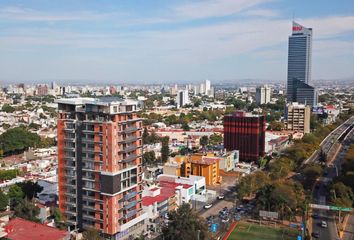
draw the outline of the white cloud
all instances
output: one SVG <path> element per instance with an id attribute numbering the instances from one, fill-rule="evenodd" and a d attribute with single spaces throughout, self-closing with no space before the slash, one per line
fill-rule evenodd
<path id="1" fill-rule="evenodd" d="M 231 15 L 237 13 L 265 2 L 270 2 L 270 0 L 208 0 L 206 1 L 199 1 L 178 6 L 174 10 L 176 15 L 183 18 L 192 19 L 196 19 L 212 17 L 217 17 Z"/>
<path id="2" fill-rule="evenodd" d="M 103 14 L 87 11 L 74 12 L 66 13 L 49 13 L 28 8 L 12 7 L 6 7 L 4 8 L 0 8 L 0 19 L 14 20 L 19 21 L 91 21 L 95 20 L 104 19 L 112 15 L 110 14 Z"/>
<path id="3" fill-rule="evenodd" d="M 244 14 L 248 16 L 263 17 L 276 17 L 280 15 L 278 11 L 274 10 L 266 9 L 252 9 L 254 10 L 249 10 L 244 13 Z"/>

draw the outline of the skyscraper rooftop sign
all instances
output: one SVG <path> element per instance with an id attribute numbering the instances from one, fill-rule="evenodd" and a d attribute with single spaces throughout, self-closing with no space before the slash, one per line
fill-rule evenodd
<path id="1" fill-rule="evenodd" d="M 295 34 L 309 34 L 311 33 L 311 29 L 305 27 L 293 21 L 292 33 Z"/>

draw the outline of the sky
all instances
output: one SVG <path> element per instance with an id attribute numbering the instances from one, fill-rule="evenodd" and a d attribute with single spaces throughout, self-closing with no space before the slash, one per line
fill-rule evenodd
<path id="1" fill-rule="evenodd" d="M 287 46 L 293 19 L 304 26 L 313 28 L 313 44 L 312 79 L 354 79 L 354 0 L 346 0 L 209 0 L 190 1 L 184 0 L 126 0 L 0 0 L 0 82 L 26 82 L 54 81 L 72 83 L 143 83 L 192 83 L 209 79 L 214 83 L 251 79 L 259 79 L 267 81 L 286 81 L 287 73 Z"/>

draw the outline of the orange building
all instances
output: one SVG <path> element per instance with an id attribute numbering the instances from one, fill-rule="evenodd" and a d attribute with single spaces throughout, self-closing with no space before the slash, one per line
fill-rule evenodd
<path id="1" fill-rule="evenodd" d="M 201 176 L 205 177 L 206 185 L 215 185 L 221 183 L 222 178 L 219 173 L 220 167 L 220 161 L 223 159 L 212 155 L 194 154 L 189 156 L 176 156 L 173 161 L 168 162 L 164 166 L 164 174 L 168 174 L 173 175 L 184 177 L 188 177 L 191 175 Z"/>

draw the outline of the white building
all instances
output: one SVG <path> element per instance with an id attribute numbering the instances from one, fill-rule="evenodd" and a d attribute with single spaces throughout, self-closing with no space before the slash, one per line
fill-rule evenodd
<path id="1" fill-rule="evenodd" d="M 177 108 L 179 108 L 184 106 L 190 103 L 188 92 L 187 90 L 179 90 L 176 97 L 176 102 Z"/>
<path id="2" fill-rule="evenodd" d="M 256 90 L 256 102 L 258 105 L 265 104 L 269 103 L 271 100 L 271 88 L 265 85 L 266 86 L 257 87 Z"/>

